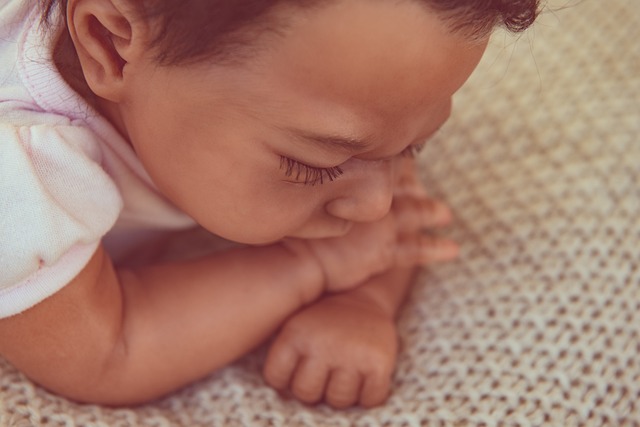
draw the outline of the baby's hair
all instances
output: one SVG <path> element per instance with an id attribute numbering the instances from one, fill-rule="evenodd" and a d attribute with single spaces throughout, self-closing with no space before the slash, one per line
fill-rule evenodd
<path id="1" fill-rule="evenodd" d="M 306 9 L 336 1 L 332 0 L 147 0 L 143 1 L 131 0 L 131 5 L 138 10 L 142 19 L 157 19 L 156 37 L 149 46 L 155 50 L 157 62 L 162 65 L 177 65 L 213 59 L 220 62 L 240 59 L 257 47 L 256 42 L 265 34 L 279 34 L 284 27 L 273 12 L 277 6 L 290 6 Z M 513 32 L 520 32 L 532 25 L 540 11 L 540 0 L 405 0 L 419 2 L 441 14 L 452 30 L 470 37 L 478 38 L 487 35 L 496 27 L 504 27 Z M 40 0 L 44 23 L 49 23 L 53 11 L 57 8 L 66 9 L 67 0 Z"/>

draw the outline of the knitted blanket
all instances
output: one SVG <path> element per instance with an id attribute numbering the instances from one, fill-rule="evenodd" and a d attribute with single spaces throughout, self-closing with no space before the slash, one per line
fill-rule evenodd
<path id="1" fill-rule="evenodd" d="M 399 319 L 403 344 L 391 397 L 384 406 L 370 410 L 356 408 L 339 412 L 323 405 L 308 406 L 282 398 L 264 384 L 260 374 L 264 348 L 161 401 L 135 408 L 115 409 L 74 403 L 50 394 L 30 382 L 6 362 L 0 360 L 0 426 L 93 427 L 162 427 L 166 426 L 285 427 L 570 426 L 640 426 L 640 2 L 636 0 L 576 0 L 565 9 L 566 1 L 552 2 L 538 23 L 526 34 L 516 37 L 500 32 L 495 35 L 482 64 L 457 97 L 453 117 L 421 155 L 422 177 L 433 193 L 449 202 L 458 220 L 447 232 L 464 246 L 459 261 L 425 269 Z"/>

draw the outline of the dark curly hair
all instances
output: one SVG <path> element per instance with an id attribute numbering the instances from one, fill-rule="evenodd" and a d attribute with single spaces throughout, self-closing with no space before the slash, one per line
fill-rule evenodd
<path id="1" fill-rule="evenodd" d="M 161 65 L 175 65 L 213 58 L 233 57 L 237 51 L 252 45 L 252 40 L 257 40 L 259 34 L 267 31 L 278 32 L 278 24 L 273 22 L 271 13 L 276 6 L 287 5 L 304 8 L 319 6 L 335 0 L 149 0 L 131 2 L 139 11 L 142 18 L 157 18 L 159 26 L 151 47 L 157 51 L 156 58 Z M 513 32 L 521 32 L 533 24 L 540 11 L 540 0 L 414 0 L 424 3 L 426 7 L 440 13 L 453 31 L 472 37 L 479 37 L 489 34 L 495 27 L 503 27 Z M 40 0 L 44 23 L 48 24 L 56 8 L 66 9 L 67 0 Z"/>

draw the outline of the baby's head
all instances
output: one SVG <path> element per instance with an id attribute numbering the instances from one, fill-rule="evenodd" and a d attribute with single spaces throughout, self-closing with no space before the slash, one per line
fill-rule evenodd
<path id="1" fill-rule="evenodd" d="M 390 208 L 395 173 L 402 155 L 429 138 L 449 118 L 452 96 L 467 79 L 482 56 L 489 35 L 497 24 L 520 32 L 533 22 L 538 10 L 538 0 L 143 0 L 68 0 L 61 4 L 66 13 L 70 44 L 61 41 L 56 57 L 62 71 L 71 81 L 73 61 L 66 61 L 72 51 L 77 57 L 87 93 L 95 95 L 96 106 L 129 141 L 161 192 L 206 228 L 226 238 L 247 243 L 268 243 L 288 236 L 309 238 L 342 235 L 354 222 L 373 221 L 385 215 Z M 47 11 L 56 6 L 48 0 Z"/>
<path id="2" fill-rule="evenodd" d="M 286 16 L 278 16 L 277 11 L 286 8 L 290 11 L 317 8 L 338 2 L 334 0 L 152 0 L 139 1 L 131 0 L 122 4 L 134 9 L 140 18 L 154 20 L 155 34 L 151 43 L 159 63 L 165 65 L 192 62 L 215 57 L 216 61 L 241 57 L 246 48 L 252 49 L 257 36 L 266 31 L 278 31 L 282 24 L 286 24 Z M 435 11 L 444 19 L 453 31 L 479 37 L 489 34 L 497 26 L 503 26 L 512 31 L 519 32 L 529 27 L 535 20 L 539 7 L 539 0 L 414 0 Z M 45 17 L 49 17 L 55 8 L 66 10 L 69 0 L 41 0 Z"/>

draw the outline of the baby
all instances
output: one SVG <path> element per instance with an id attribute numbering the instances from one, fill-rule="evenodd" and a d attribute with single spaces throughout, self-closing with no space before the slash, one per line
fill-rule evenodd
<path id="1" fill-rule="evenodd" d="M 381 405 L 389 393 L 398 344 L 394 317 L 406 295 L 416 267 L 455 258 L 457 244 L 424 232 L 450 223 L 448 206 L 427 197 L 415 174 L 413 157 L 451 113 L 451 99 L 479 63 L 491 31 L 499 24 L 519 32 L 534 22 L 539 6 L 537 0 L 144 0 L 0 0 L 0 354 L 41 386 L 74 400 L 112 405 L 132 405 L 160 397 L 222 367 L 273 337 L 264 366 L 265 382 L 308 403 L 323 401 L 337 407 Z M 131 264 L 126 256 L 164 231 L 183 230 L 197 225 L 240 246 L 196 259 Z"/>

